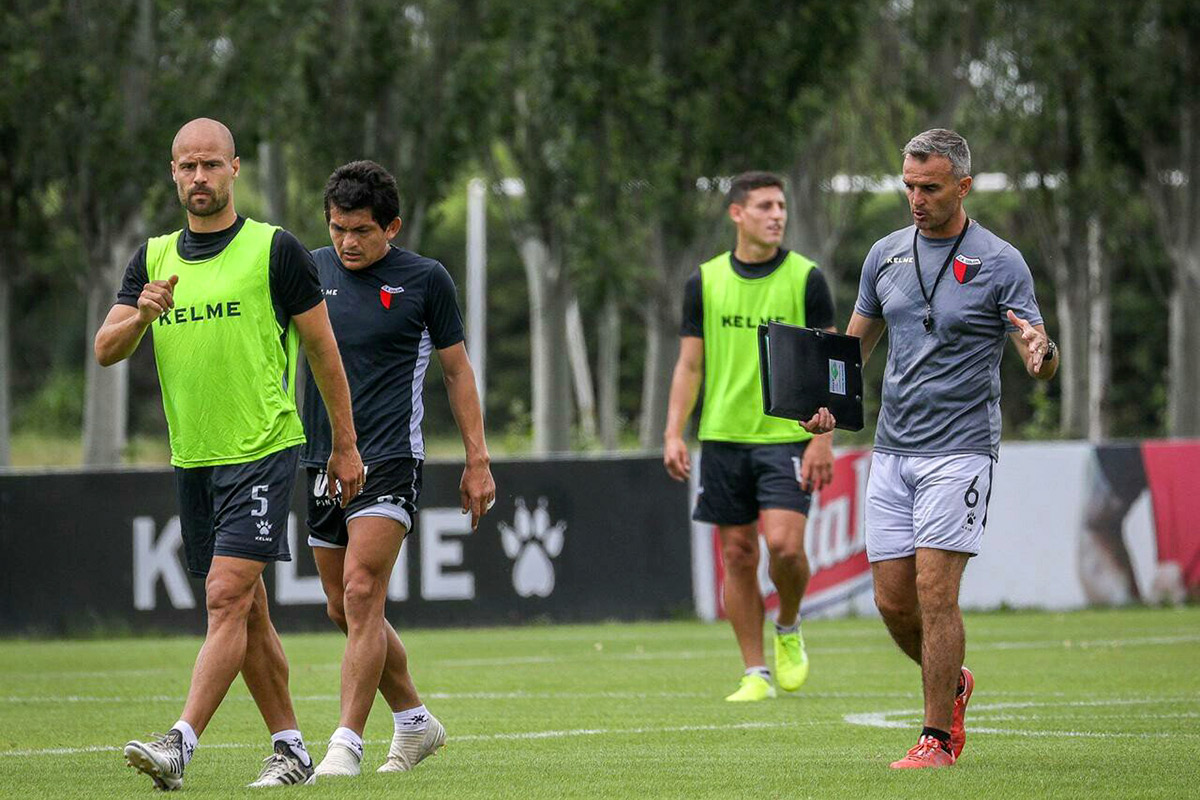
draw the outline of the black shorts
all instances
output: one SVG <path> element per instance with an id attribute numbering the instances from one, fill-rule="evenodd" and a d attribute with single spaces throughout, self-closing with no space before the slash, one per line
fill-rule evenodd
<path id="1" fill-rule="evenodd" d="M 422 479 L 422 461 L 414 458 L 399 458 L 367 466 L 364 488 L 344 509 L 327 495 L 327 478 L 325 470 L 312 467 L 307 468 L 307 525 L 310 532 L 309 545 L 344 548 L 348 542 L 347 521 L 360 516 L 380 516 L 394 519 L 402 525 L 406 533 L 412 526 L 412 518 L 417 512 Z"/>
<path id="2" fill-rule="evenodd" d="M 299 446 L 294 446 L 250 462 L 218 466 L 175 469 L 176 487 L 180 508 L 180 519 L 188 571 L 200 577 L 207 575 L 214 555 L 227 556 L 266 562 L 291 560 L 287 532 L 290 503 L 297 472 Z"/>
<path id="3" fill-rule="evenodd" d="M 756 521 L 761 509 L 778 508 L 792 510 L 808 515 L 811 504 L 812 494 L 800 488 L 801 466 L 807 442 L 764 444 L 760 445 L 704 441 L 701 450 L 699 494 L 693 520 L 721 525 L 743 525 Z"/>

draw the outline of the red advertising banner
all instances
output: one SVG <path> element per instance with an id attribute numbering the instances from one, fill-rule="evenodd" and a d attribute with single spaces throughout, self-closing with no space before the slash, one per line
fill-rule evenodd
<path id="1" fill-rule="evenodd" d="M 1154 514 L 1160 589 L 1167 597 L 1185 593 L 1193 599 L 1200 599 L 1200 446 L 1195 442 L 1173 441 L 1149 441 L 1142 444 L 1142 456 Z"/>

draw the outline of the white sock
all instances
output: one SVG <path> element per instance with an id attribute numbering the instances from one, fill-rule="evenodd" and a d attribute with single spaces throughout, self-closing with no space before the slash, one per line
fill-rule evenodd
<path id="1" fill-rule="evenodd" d="M 777 621 L 775 624 L 776 635 L 785 635 L 798 633 L 800 629 L 800 621 L 798 616 L 796 620 L 791 626 L 781 626 Z"/>
<path id="2" fill-rule="evenodd" d="M 363 754 L 363 741 L 361 736 L 351 729 L 344 727 L 338 727 L 331 737 L 330 744 L 341 744 L 346 746 L 353 750 L 361 761 Z"/>
<path id="3" fill-rule="evenodd" d="M 287 729 L 272 734 L 272 745 L 280 741 L 284 741 L 295 756 L 306 766 L 310 766 L 312 762 L 311 757 L 307 750 L 301 734 L 299 730 L 291 729 Z"/>
<path id="4" fill-rule="evenodd" d="M 745 670 L 745 675 L 756 675 L 769 682 L 771 679 L 771 673 L 769 669 L 764 666 L 757 667 L 750 667 Z"/>
<path id="5" fill-rule="evenodd" d="M 396 732 L 406 731 L 419 732 L 427 729 L 430 715 L 423 704 L 414 708 L 393 712 L 394 722 Z"/>
<path id="6" fill-rule="evenodd" d="M 183 763 L 185 767 L 190 761 L 198 742 L 198 737 L 191 725 L 187 722 L 181 719 L 172 726 L 172 730 L 177 730 L 181 732 L 183 745 L 182 749 Z"/>

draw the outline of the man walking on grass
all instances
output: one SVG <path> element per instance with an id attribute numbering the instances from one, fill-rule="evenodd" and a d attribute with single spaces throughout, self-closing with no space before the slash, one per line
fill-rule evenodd
<path id="1" fill-rule="evenodd" d="M 718 526 L 726 577 L 723 599 L 746 668 L 736 691 L 725 699 L 732 702 L 760 701 L 776 694 L 763 647 L 764 605 L 758 582 L 760 522 L 768 550 L 770 575 L 781 599 L 774 635 L 774 679 L 786 692 L 800 689 L 810 670 L 800 629 L 799 609 L 810 575 L 804 544 L 806 523 L 813 493 L 832 480 L 832 432 L 813 436 L 785 420 L 763 414 L 757 352 L 757 325 L 768 319 L 833 331 L 834 310 L 831 293 L 819 269 L 809 259 L 781 247 L 787 214 L 782 178 L 767 172 L 749 172 L 734 178 L 728 197 L 728 213 L 736 228 L 736 248 L 704 263 L 686 284 L 679 357 L 673 374 L 664 442 L 664 464 L 671 477 L 684 481 L 690 474 L 689 452 L 682 436 L 703 383 L 704 399 L 698 436 L 702 443 L 700 493 L 693 518 Z"/>
<path id="2" fill-rule="evenodd" d="M 297 345 L 302 342 L 330 415 L 334 440 L 328 464 L 329 490 L 348 503 L 364 485 L 363 467 L 356 446 L 348 387 L 310 254 L 289 232 L 236 214 L 232 187 L 241 167 L 230 131 L 214 119 L 195 119 L 181 128 L 172 145 L 171 171 L 188 222 L 182 230 L 148 240 L 131 259 L 118 298 L 95 338 L 95 356 L 104 367 L 131 356 L 147 331 L 151 331 L 169 432 L 188 571 L 205 579 L 208 634 L 197 657 L 183 713 L 165 735 L 152 741 L 130 741 L 123 750 L 128 764 L 149 776 L 159 790 L 177 790 L 197 742 L 240 671 L 272 735 L 273 750 L 253 787 L 288 785 L 305 781 L 314 768 L 299 731 L 288 688 L 288 663 L 270 618 L 262 574 L 268 562 L 288 560 L 287 521 L 299 450 L 305 439 L 294 400 Z"/>
<path id="3" fill-rule="evenodd" d="M 965 711 L 974 687 L 974 676 L 964 665 L 965 635 L 958 601 L 961 578 L 969 558 L 980 552 L 1001 432 L 999 366 L 1007 334 L 1032 378 L 1052 379 L 1059 365 L 1057 346 L 1046 336 L 1029 268 L 1016 248 L 967 216 L 963 203 L 972 185 L 968 143 L 954 131 L 935 129 L 917 135 L 904 147 L 903 179 L 914 224 L 876 241 L 863 264 L 858 297 L 846 334 L 861 338 L 864 364 L 886 328 L 890 334 L 879 419 L 866 496 L 866 549 L 873 573 L 876 604 L 895 643 L 921 668 L 925 705 L 924 727 L 916 745 L 891 766 L 899 769 L 953 766 L 965 745 Z M 832 430 L 835 420 L 826 408 L 801 425 L 813 433 Z"/>

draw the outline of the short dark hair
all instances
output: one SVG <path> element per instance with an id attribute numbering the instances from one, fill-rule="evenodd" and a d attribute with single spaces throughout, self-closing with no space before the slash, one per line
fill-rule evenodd
<path id="1" fill-rule="evenodd" d="M 330 210 L 333 205 L 343 211 L 353 211 L 369 207 L 374 220 L 384 229 L 399 215 L 399 196 L 396 182 L 393 176 L 377 163 L 369 160 L 358 160 L 336 168 L 327 181 L 324 191 L 324 208 L 326 220 L 330 222 Z"/>
<path id="2" fill-rule="evenodd" d="M 901 152 L 905 156 L 912 156 L 922 162 L 935 155 L 947 157 L 951 165 L 953 177 L 961 179 L 971 174 L 971 156 L 968 144 L 964 137 L 952 130 L 944 129 L 930 129 L 913 137 Z"/>
<path id="3" fill-rule="evenodd" d="M 743 204 L 751 191 L 762 188 L 775 187 L 784 190 L 784 182 L 782 177 L 774 173 L 765 171 L 748 171 L 733 177 L 727 197 L 727 205 Z"/>

